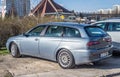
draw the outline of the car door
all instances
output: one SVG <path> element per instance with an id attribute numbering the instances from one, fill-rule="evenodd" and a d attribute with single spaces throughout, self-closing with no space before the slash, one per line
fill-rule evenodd
<path id="1" fill-rule="evenodd" d="M 119 48 L 120 50 L 120 23 L 115 22 L 111 22 L 111 24 L 110 22 L 107 28 L 107 32 L 112 38 L 113 44 L 115 48 Z"/>
<path id="2" fill-rule="evenodd" d="M 61 42 L 62 41 L 63 27 L 62 26 L 58 26 L 52 25 L 50 26 L 49 26 L 43 37 L 41 37 L 39 45 L 40 47 L 40 56 L 43 58 L 51 60 L 55 60 L 55 52 L 57 48 Z"/>
<path id="3" fill-rule="evenodd" d="M 45 28 L 45 26 L 39 26 L 37 27 L 36 27 L 24 35 L 21 41 L 20 40 L 20 45 L 22 53 L 28 55 L 39 57 L 39 53 L 40 55 L 39 50 L 39 44 L 40 38 L 40 34 Z"/>

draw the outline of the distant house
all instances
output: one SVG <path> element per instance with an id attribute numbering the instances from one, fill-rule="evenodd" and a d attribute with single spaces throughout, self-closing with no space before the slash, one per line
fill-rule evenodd
<path id="1" fill-rule="evenodd" d="M 6 0 L 6 14 L 10 16 L 12 15 L 21 17 L 24 16 L 25 16 L 29 14 L 31 9 L 30 6 L 30 0 Z"/>

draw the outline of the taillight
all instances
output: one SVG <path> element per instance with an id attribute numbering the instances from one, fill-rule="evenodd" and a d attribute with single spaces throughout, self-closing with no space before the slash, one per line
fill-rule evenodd
<path id="1" fill-rule="evenodd" d="M 87 46 L 91 46 L 96 45 L 101 43 L 98 41 L 91 41 L 87 43 Z"/>

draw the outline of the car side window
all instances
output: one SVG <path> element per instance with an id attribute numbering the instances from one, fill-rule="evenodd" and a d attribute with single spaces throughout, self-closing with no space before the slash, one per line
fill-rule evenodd
<path id="1" fill-rule="evenodd" d="M 45 34 L 45 36 L 50 37 L 61 37 L 63 34 L 63 27 L 61 26 L 57 26 L 51 25 L 53 26 L 49 26 Z"/>
<path id="2" fill-rule="evenodd" d="M 113 27 L 112 29 L 113 26 L 113 23 L 109 23 L 108 27 L 108 31 L 113 31 Z"/>
<path id="3" fill-rule="evenodd" d="M 80 37 L 80 34 L 79 30 L 74 28 L 66 27 L 65 29 L 64 36 L 67 37 Z"/>
<path id="4" fill-rule="evenodd" d="M 108 27 L 108 31 L 120 31 L 120 23 L 110 23 Z"/>
<path id="5" fill-rule="evenodd" d="M 31 30 L 28 34 L 31 36 L 40 36 L 40 34 L 46 26 L 39 26 Z"/>
<path id="6" fill-rule="evenodd" d="M 94 25 L 101 27 L 104 31 L 105 29 L 105 25 L 107 24 L 103 23 L 98 23 Z"/>
<path id="7" fill-rule="evenodd" d="M 113 26 L 113 31 L 120 31 L 120 23 L 114 23 Z"/>

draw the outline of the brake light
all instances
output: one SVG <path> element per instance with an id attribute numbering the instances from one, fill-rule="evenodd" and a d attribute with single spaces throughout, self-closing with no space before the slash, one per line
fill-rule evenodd
<path id="1" fill-rule="evenodd" d="M 91 41 L 87 43 L 87 46 L 91 46 L 100 44 L 100 42 L 96 41 Z"/>

